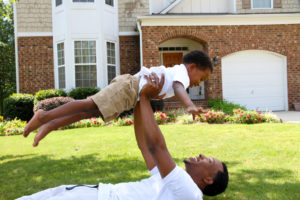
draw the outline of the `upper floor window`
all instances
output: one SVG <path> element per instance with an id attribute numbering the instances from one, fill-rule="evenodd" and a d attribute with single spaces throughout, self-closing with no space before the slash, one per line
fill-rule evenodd
<path id="1" fill-rule="evenodd" d="M 73 2 L 94 2 L 94 0 L 73 0 Z"/>
<path id="2" fill-rule="evenodd" d="M 75 44 L 75 73 L 76 87 L 96 87 L 97 85 L 97 80 L 96 59 L 96 41 L 75 41 L 74 46 Z"/>
<path id="3" fill-rule="evenodd" d="M 273 0 L 252 0 L 252 8 L 255 9 L 269 9 L 273 7 Z"/>
<path id="4" fill-rule="evenodd" d="M 114 0 L 105 0 L 105 2 L 107 5 L 114 6 Z"/>
<path id="5" fill-rule="evenodd" d="M 62 4 L 62 0 L 56 0 L 56 7 Z"/>
<path id="6" fill-rule="evenodd" d="M 58 81 L 59 89 L 65 88 L 65 64 L 64 47 L 64 43 L 62 42 L 63 43 L 58 43 L 57 46 L 57 60 L 58 64 L 57 62 L 58 68 Z"/>

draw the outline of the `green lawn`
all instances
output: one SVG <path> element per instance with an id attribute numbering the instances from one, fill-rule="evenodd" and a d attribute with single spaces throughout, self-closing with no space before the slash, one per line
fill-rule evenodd
<path id="1" fill-rule="evenodd" d="M 44 189 L 65 184 L 96 184 L 100 181 L 107 183 L 114 183 L 139 180 L 148 176 L 145 165 L 136 144 L 132 127 L 103 127 L 97 128 L 74 129 L 54 132 L 42 141 L 37 149 L 32 147 L 33 135 L 25 139 L 21 136 L 0 137 L 0 200 L 8 200 L 34 193 Z M 187 157 L 201 153 L 211 156 L 212 155 L 226 162 L 230 173 L 230 180 L 229 187 L 225 193 L 214 198 L 206 198 L 204 199 L 259 200 L 273 199 L 284 200 L 295 200 L 300 198 L 300 124 L 269 124 L 247 125 L 212 125 L 198 124 L 196 125 L 170 125 L 160 126 L 166 138 L 168 147 L 177 164 L 183 167 L 182 160 Z"/>

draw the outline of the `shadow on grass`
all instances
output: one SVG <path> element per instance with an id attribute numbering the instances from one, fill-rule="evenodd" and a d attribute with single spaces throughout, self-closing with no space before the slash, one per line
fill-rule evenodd
<path id="1" fill-rule="evenodd" d="M 203 199 L 210 200 L 220 200 L 227 199 L 234 200 L 238 199 L 261 200 L 289 200 L 300 199 L 299 186 L 300 188 L 300 181 L 295 180 L 295 175 L 293 171 L 285 169 L 280 169 L 276 170 L 266 169 L 240 170 L 242 171 L 231 173 L 229 167 L 233 165 L 229 162 L 228 164 L 230 180 L 229 185 L 225 193 L 216 197 L 206 197 Z"/>
<path id="2" fill-rule="evenodd" d="M 93 155 L 87 155 L 80 157 L 72 157 L 68 159 L 54 159 L 49 156 L 35 156 L 29 155 L 13 156 L 9 155 L 7 156 L 0 157 L 2 164 L 0 164 L 0 199 L 7 200 L 30 194 L 49 188 L 67 184 L 91 184 L 95 185 L 99 182 L 108 183 L 114 183 L 134 181 L 140 180 L 149 176 L 146 169 L 145 163 L 134 157 L 130 157 L 126 158 L 114 155 L 112 155 L 104 160 Z"/>
<path id="3" fill-rule="evenodd" d="M 116 183 L 123 182 L 138 181 L 149 176 L 146 170 L 145 163 L 136 157 L 129 157 L 125 158 L 117 155 L 111 155 L 103 159 L 99 158 L 94 155 L 87 155 L 79 157 L 71 157 L 68 159 L 54 159 L 49 155 L 38 156 L 30 155 L 23 155 L 17 156 L 9 155 L 0 157 L 1 164 L 0 167 L 0 199 L 7 200 L 14 199 L 18 197 L 31 194 L 49 188 L 65 184 L 97 184 L 98 182 L 109 183 Z M 254 169 L 252 170 L 243 170 L 236 172 L 230 174 L 230 180 L 229 187 L 225 193 L 216 197 L 205 197 L 205 200 L 221 200 L 229 199 L 234 200 L 243 199 L 268 200 L 278 199 L 282 200 L 293 199 L 300 199 L 299 189 L 300 181 L 285 181 L 288 180 L 293 180 L 294 175 L 292 171 L 284 169 L 273 170 L 267 169 Z M 230 168 L 240 164 L 237 162 L 226 162 L 230 172 Z M 184 158 L 175 158 L 174 160 L 178 163 L 182 162 Z"/>

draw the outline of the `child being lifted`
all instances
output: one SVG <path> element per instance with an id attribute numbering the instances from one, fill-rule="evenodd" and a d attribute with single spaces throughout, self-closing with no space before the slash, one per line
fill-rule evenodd
<path id="1" fill-rule="evenodd" d="M 53 130 L 80 120 L 100 116 L 106 122 L 116 118 L 124 111 L 134 108 L 139 98 L 139 93 L 147 81 L 143 76 L 148 76 L 153 80 L 158 78 L 165 82 L 160 94 L 160 98 L 169 98 L 175 95 L 180 102 L 185 106 L 187 112 L 194 115 L 202 113 L 203 111 L 201 107 L 196 107 L 187 94 L 186 89 L 189 87 L 199 86 L 201 82 L 207 80 L 210 74 L 213 70 L 211 61 L 209 57 L 204 51 L 195 50 L 186 54 L 183 58 L 183 64 L 168 68 L 164 67 L 165 66 L 147 68 L 143 67 L 141 69 L 138 73 L 132 76 L 128 74 L 118 76 L 112 80 L 110 84 L 98 93 L 84 100 L 76 100 L 68 103 L 49 111 L 38 110 L 26 126 L 24 132 L 24 137 L 28 137 L 29 133 L 40 127 L 38 132 L 35 137 L 33 146 L 37 146 L 40 140 L 44 138 L 47 134 Z M 152 73 L 157 74 L 154 77 Z"/>

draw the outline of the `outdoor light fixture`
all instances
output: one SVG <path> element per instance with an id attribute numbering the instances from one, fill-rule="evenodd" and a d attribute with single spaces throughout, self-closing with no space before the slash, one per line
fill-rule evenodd
<path id="1" fill-rule="evenodd" d="M 216 55 L 214 58 L 213 56 L 213 62 L 214 66 L 217 66 L 218 64 L 218 60 Z"/>

